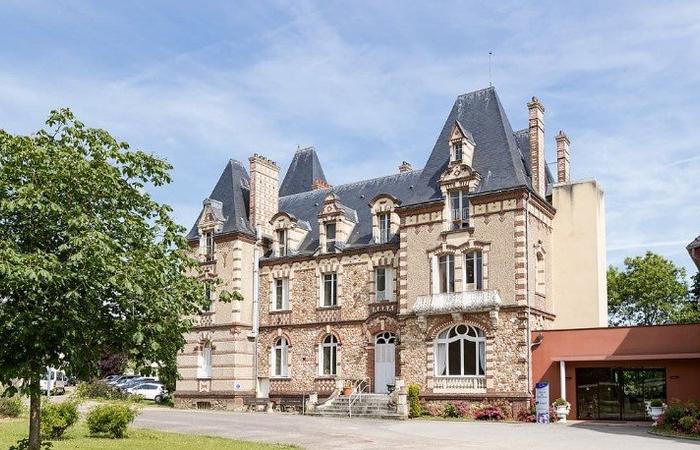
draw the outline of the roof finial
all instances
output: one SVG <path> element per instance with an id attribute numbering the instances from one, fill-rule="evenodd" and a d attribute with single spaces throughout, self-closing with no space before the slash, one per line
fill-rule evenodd
<path id="1" fill-rule="evenodd" d="M 489 51 L 489 87 L 491 87 L 493 86 L 492 81 L 492 60 L 493 52 L 491 51 Z"/>

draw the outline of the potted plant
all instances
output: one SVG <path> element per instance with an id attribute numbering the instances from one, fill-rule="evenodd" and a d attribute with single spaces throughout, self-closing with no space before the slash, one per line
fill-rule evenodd
<path id="1" fill-rule="evenodd" d="M 353 390 L 353 385 L 352 380 L 345 380 L 344 385 L 342 391 L 342 395 L 345 396 L 349 396 L 352 394 Z"/>
<path id="2" fill-rule="evenodd" d="M 556 414 L 558 418 L 558 422 L 562 423 L 566 423 L 566 418 L 570 411 L 570 406 L 571 406 L 569 402 L 562 398 L 557 398 L 552 405 L 555 408 Z"/>
<path id="3" fill-rule="evenodd" d="M 662 400 L 658 399 L 653 399 L 649 404 L 649 414 L 652 420 L 656 422 L 659 417 L 663 414 L 664 410 L 664 405 Z"/>

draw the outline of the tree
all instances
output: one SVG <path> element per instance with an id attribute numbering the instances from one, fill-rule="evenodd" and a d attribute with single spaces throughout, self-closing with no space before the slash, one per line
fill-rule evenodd
<path id="1" fill-rule="evenodd" d="M 30 449 L 38 449 L 40 444 L 40 380 L 47 367 L 69 366 L 71 373 L 82 380 L 96 375 L 101 355 L 110 352 L 128 355 L 129 360 L 142 367 L 155 361 L 172 374 L 177 352 L 184 344 L 183 333 L 191 327 L 193 316 L 207 306 L 198 263 L 190 257 L 183 229 L 170 218 L 171 208 L 154 200 L 147 192 L 170 182 L 170 166 L 166 161 L 140 151 L 131 150 L 126 142 L 119 142 L 104 130 L 87 128 L 67 108 L 51 112 L 45 128 L 30 136 L 12 135 L 0 129 L 0 343 L 0 383 L 7 385 L 18 379 L 23 381 L 5 391 L 6 395 L 19 391 L 30 396 Z"/>
<path id="2" fill-rule="evenodd" d="M 693 303 L 689 297 L 684 268 L 678 267 L 672 262 L 657 254 L 648 251 L 644 256 L 626 258 L 624 262 L 625 267 L 623 271 L 611 266 L 607 271 L 609 320 L 612 325 L 650 325 L 693 321 L 698 319 L 693 310 Z"/>

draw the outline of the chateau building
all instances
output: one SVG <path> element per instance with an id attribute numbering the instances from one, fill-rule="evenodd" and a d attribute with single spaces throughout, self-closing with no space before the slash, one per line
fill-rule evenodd
<path id="1" fill-rule="evenodd" d="M 428 400 L 497 400 L 520 404 L 532 398 L 531 334 L 534 330 L 605 326 L 607 319 L 604 206 L 602 190 L 594 180 L 571 182 L 569 139 L 561 130 L 555 137 L 556 156 L 554 176 L 545 160 L 544 105 L 534 96 L 527 104 L 529 122 L 527 128 L 513 132 L 494 87 L 458 96 L 424 168 L 415 170 L 405 161 L 396 174 L 331 187 L 314 148 L 298 149 L 280 185 L 279 166 L 257 153 L 249 159 L 249 172 L 237 161 L 230 160 L 187 237 L 207 276 L 222 280 L 218 289 L 241 291 L 243 301 L 217 302 L 217 291 L 207 292 L 213 300 L 211 311 L 202 313 L 177 361 L 182 378 L 177 385 L 176 400 L 179 407 L 235 408 L 247 397 L 300 398 L 314 392 L 322 398 L 331 394 L 341 381 L 367 380 L 373 393 L 391 391 L 398 377 L 421 386 L 421 396 Z"/>

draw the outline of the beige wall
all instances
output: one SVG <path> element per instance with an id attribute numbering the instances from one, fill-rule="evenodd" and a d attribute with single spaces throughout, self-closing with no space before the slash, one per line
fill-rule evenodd
<path id="1" fill-rule="evenodd" d="M 599 184 L 594 180 L 554 185 L 552 198 L 553 206 L 557 209 L 553 229 L 553 296 L 555 319 L 553 328 L 577 328 L 607 326 L 606 242 L 605 233 L 605 217 L 604 194 Z"/>

